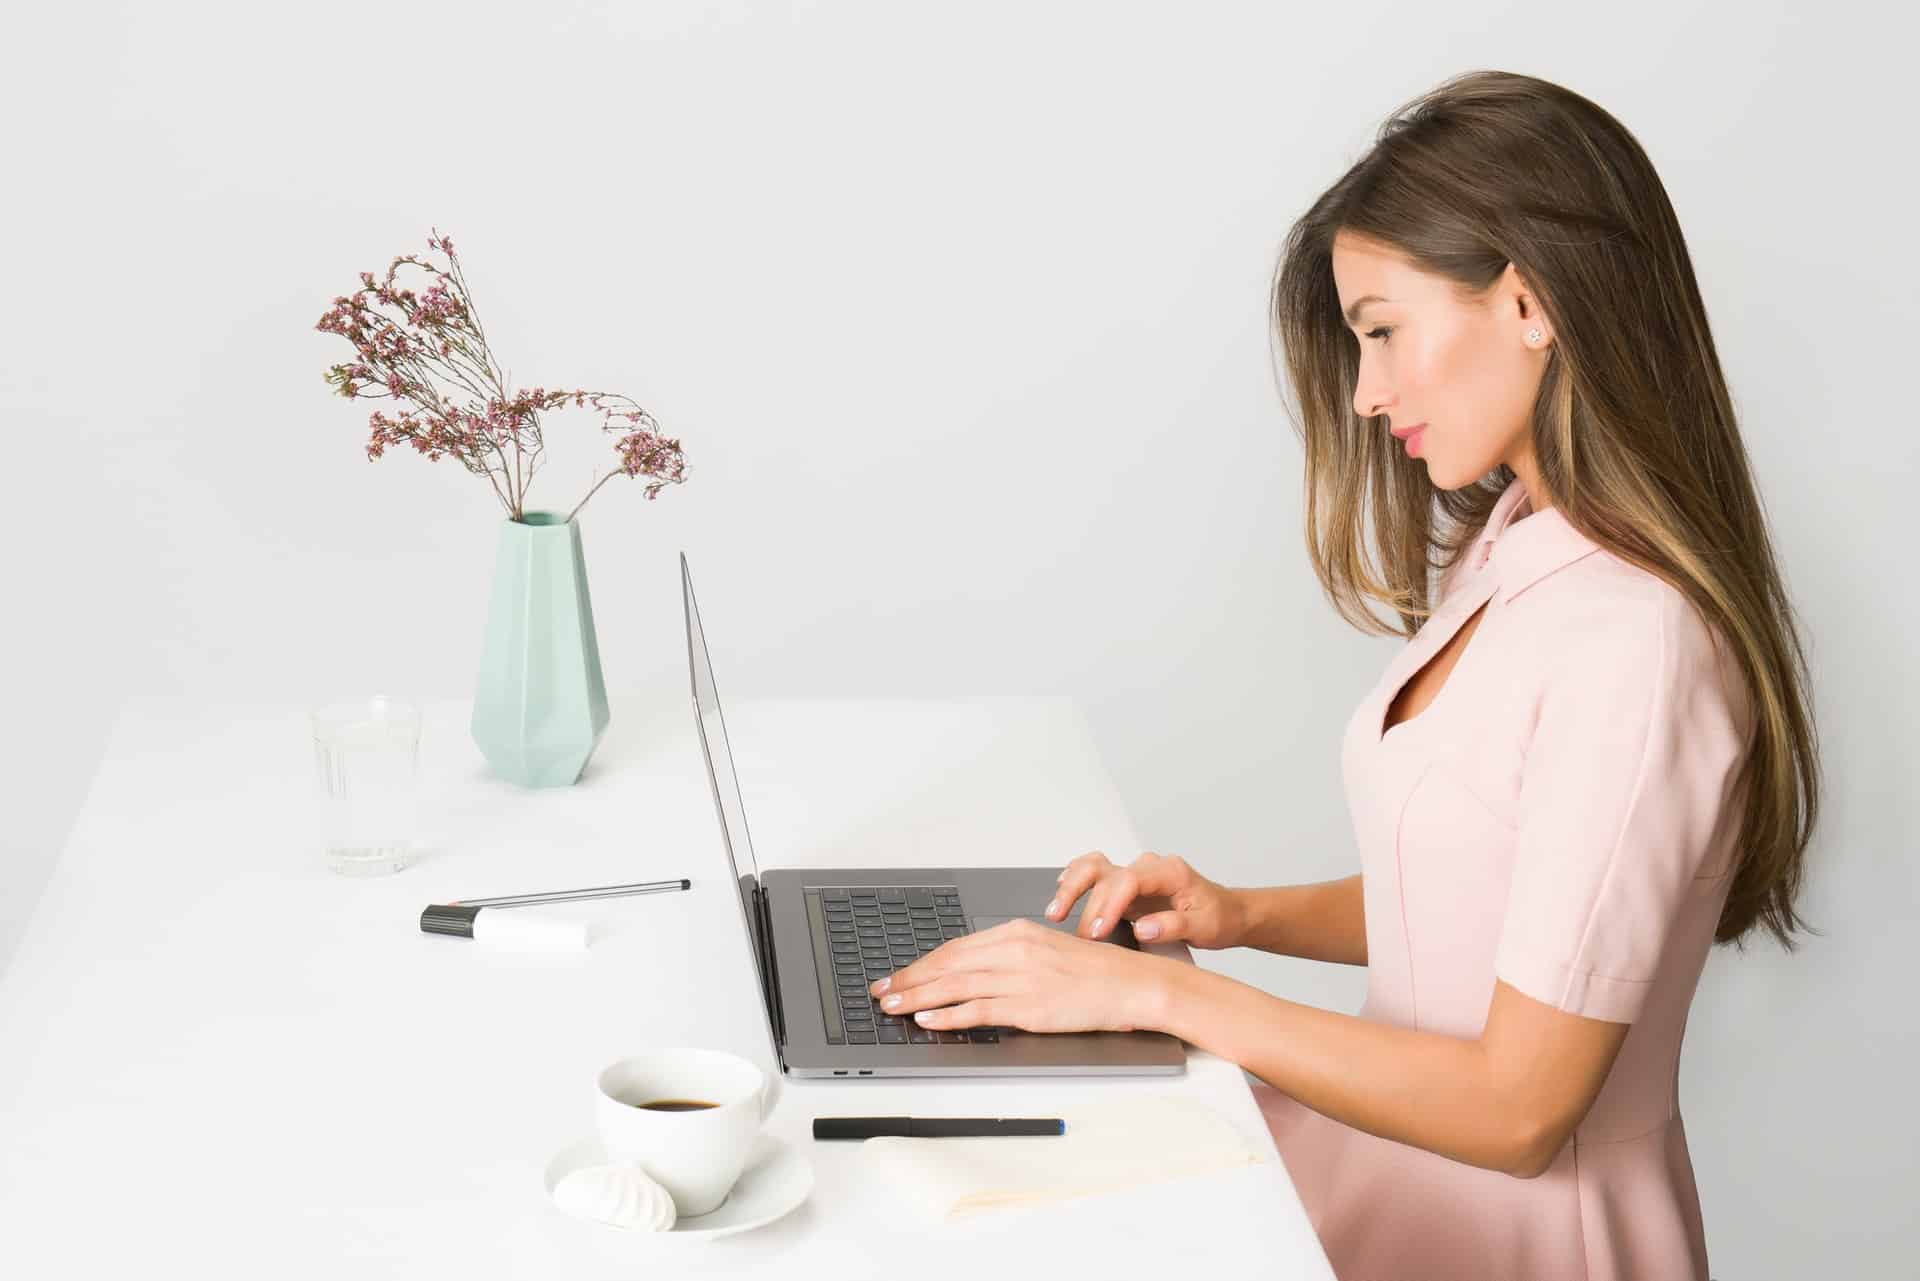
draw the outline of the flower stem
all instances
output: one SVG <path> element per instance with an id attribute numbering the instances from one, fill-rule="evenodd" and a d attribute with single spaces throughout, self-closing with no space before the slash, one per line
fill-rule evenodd
<path id="1" fill-rule="evenodd" d="M 571 522 L 576 514 L 602 485 L 622 472 L 616 470 L 601 478 L 568 514 L 567 521 Z"/>

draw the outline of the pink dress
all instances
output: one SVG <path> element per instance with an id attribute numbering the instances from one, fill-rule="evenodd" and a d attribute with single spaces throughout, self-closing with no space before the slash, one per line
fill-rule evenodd
<path id="1" fill-rule="evenodd" d="M 1360 853 L 1369 964 L 1362 1018 L 1469 1039 L 1483 1031 L 1496 978 L 1560 1010 L 1632 1026 L 1592 1109 L 1545 1175 L 1524 1180 L 1371 1135 L 1329 1119 L 1261 1082 L 1253 1090 L 1340 1281 L 1533 1281 L 1708 1277 L 1703 1224 L 1678 1103 L 1678 1067 L 1687 1014 L 1730 885 L 1734 832 L 1742 814 L 1733 776 L 1752 744 L 1751 703 L 1735 664 L 1677 590 L 1579 535 L 1555 508 L 1533 513 L 1517 480 L 1502 494 L 1478 540 L 1448 572 L 1439 608 L 1394 658 L 1346 725 L 1342 768 Z M 1429 707 L 1381 733 L 1393 697 L 1484 602 L 1487 610 Z"/>

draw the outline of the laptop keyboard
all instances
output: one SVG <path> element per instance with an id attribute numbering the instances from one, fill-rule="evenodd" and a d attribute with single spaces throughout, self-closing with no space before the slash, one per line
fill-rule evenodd
<path id="1" fill-rule="evenodd" d="M 869 993 L 869 985 L 928 954 L 948 940 L 970 933 L 956 886 L 896 887 L 813 887 L 804 891 L 813 928 L 828 1040 L 831 1044 L 997 1044 L 1003 1029 L 987 1027 L 952 1030 L 922 1029 L 912 1018 L 888 1014 Z M 833 987 L 829 990 L 825 975 L 830 965 Z"/>

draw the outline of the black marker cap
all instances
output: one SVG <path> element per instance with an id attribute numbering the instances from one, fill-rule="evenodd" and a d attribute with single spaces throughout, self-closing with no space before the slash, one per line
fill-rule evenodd
<path id="1" fill-rule="evenodd" d="M 420 927 L 423 932 L 472 939 L 475 916 L 483 909 L 479 906 L 448 905 L 430 905 L 423 912 L 420 919 Z"/>
<path id="2" fill-rule="evenodd" d="M 905 1116 L 872 1116 L 868 1117 L 814 1117 L 813 1122 L 813 1137 L 817 1140 L 863 1140 L 874 1137 L 887 1136 L 908 1137 L 912 1135 L 912 1120 Z"/>

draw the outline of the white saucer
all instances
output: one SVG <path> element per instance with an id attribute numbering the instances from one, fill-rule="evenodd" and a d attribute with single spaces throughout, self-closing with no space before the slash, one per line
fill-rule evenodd
<path id="1" fill-rule="evenodd" d="M 753 1229 L 778 1219 L 806 1201 L 814 1182 L 812 1167 L 803 1153 L 794 1146 L 764 1132 L 756 1136 L 755 1147 L 742 1174 L 719 1207 L 695 1218 L 679 1218 L 672 1229 L 664 1232 L 641 1231 L 574 1217 L 554 1205 L 554 1212 L 587 1228 L 615 1236 L 666 1239 L 711 1239 Z M 550 1203 L 558 1182 L 575 1169 L 607 1163 L 608 1157 L 597 1136 L 575 1142 L 554 1156 L 545 1169 L 545 1187 Z"/>

